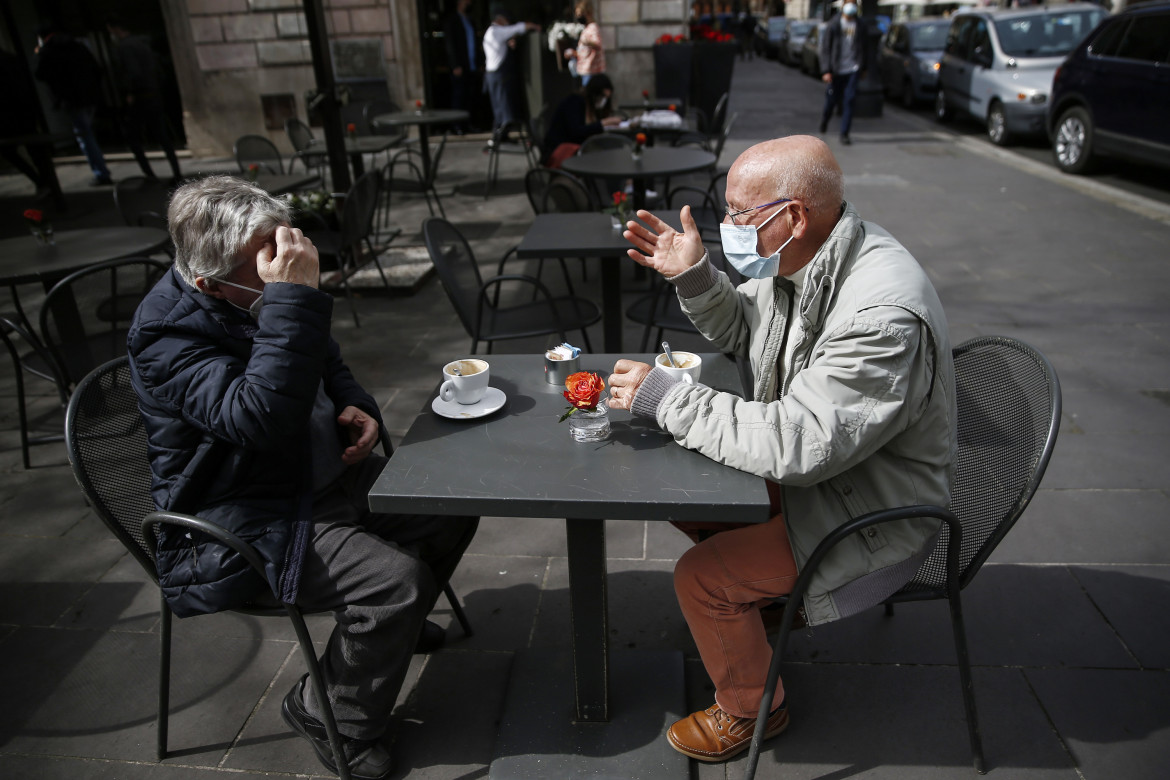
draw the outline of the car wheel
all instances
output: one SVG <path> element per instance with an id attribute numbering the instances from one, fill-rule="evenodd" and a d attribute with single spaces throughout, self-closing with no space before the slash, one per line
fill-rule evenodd
<path id="1" fill-rule="evenodd" d="M 935 117 L 938 122 L 946 122 L 950 120 L 952 116 L 952 112 L 947 103 L 944 90 L 940 87 L 937 92 L 934 107 Z"/>
<path id="2" fill-rule="evenodd" d="M 1012 141 L 1011 136 L 1006 126 L 1006 118 L 1003 106 L 1000 102 L 993 102 L 987 116 L 987 132 L 989 140 L 997 146 L 1006 146 Z"/>
<path id="3" fill-rule="evenodd" d="M 1060 117 L 1056 126 L 1053 141 L 1053 149 L 1056 166 L 1066 173 L 1081 174 L 1089 170 L 1091 162 L 1093 133 L 1091 120 L 1086 110 L 1080 107 L 1074 107 L 1065 111 Z"/>
<path id="4" fill-rule="evenodd" d="M 906 78 L 903 82 L 901 96 L 901 105 L 907 109 L 912 109 L 915 104 L 915 92 L 914 87 L 910 79 Z"/>

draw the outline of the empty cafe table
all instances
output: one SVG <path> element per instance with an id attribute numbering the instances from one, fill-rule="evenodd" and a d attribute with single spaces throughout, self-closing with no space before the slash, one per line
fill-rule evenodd
<path id="1" fill-rule="evenodd" d="M 423 108 L 415 110 L 400 111 L 377 115 L 372 121 L 375 128 L 386 127 L 402 127 L 417 126 L 419 135 L 419 150 L 423 158 L 424 169 L 423 174 L 429 178 L 431 174 L 431 162 L 428 138 L 429 127 L 467 121 L 470 115 L 467 111 L 456 109 L 439 109 Z"/>
<path id="2" fill-rule="evenodd" d="M 507 695 L 489 778 L 687 777 L 689 760 L 669 747 L 663 736 L 666 726 L 683 715 L 685 688 L 681 650 L 609 649 L 605 527 L 606 520 L 766 522 L 769 502 L 764 479 L 723 465 L 680 446 L 651 421 L 634 418 L 625 411 L 610 411 L 612 433 L 605 442 L 577 443 L 558 419 L 564 409 L 563 387 L 545 382 L 542 353 L 526 355 L 488 355 L 492 385 L 506 396 L 502 409 L 470 419 L 448 419 L 433 412 L 429 403 L 415 419 L 369 494 L 370 509 L 379 512 L 565 519 L 570 620 L 569 648 L 525 647 L 526 636 L 517 636 Z M 703 384 L 742 393 L 735 364 L 720 354 L 703 354 Z M 621 354 L 583 354 L 582 370 L 608 374 Z"/>
<path id="3" fill-rule="evenodd" d="M 608 179 L 633 179 L 634 207 L 645 208 L 645 191 L 650 180 L 699 171 L 714 167 L 717 159 L 715 155 L 704 150 L 693 148 L 656 146 L 644 148 L 640 157 L 636 157 L 627 149 L 615 149 L 571 156 L 562 163 L 562 168 L 574 175 Z"/>
<path id="4" fill-rule="evenodd" d="M 344 140 L 346 153 L 349 157 L 355 179 L 361 177 L 365 172 L 363 154 L 379 154 L 386 151 L 398 143 L 398 139 L 392 136 L 371 135 L 363 136 L 356 136 L 345 135 Z M 324 153 L 327 149 L 325 139 L 313 139 L 307 150 L 313 153 Z"/>

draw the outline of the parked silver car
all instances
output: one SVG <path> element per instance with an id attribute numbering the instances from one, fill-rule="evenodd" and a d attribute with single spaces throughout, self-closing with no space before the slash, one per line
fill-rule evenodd
<path id="1" fill-rule="evenodd" d="M 779 49 L 778 53 L 781 61 L 790 66 L 800 67 L 802 60 L 802 51 L 805 40 L 810 31 L 815 28 L 818 23 L 814 20 L 794 20 L 787 25 L 782 35 L 782 44 Z"/>
<path id="2" fill-rule="evenodd" d="M 946 41 L 949 24 L 947 19 L 933 18 L 893 24 L 883 38 L 880 50 L 880 68 L 883 90 L 888 97 L 899 99 L 904 107 L 912 107 L 916 102 L 933 100 L 937 91 L 939 63 Z"/>
<path id="3" fill-rule="evenodd" d="M 1048 102 L 1055 70 L 1065 58 L 1107 14 L 1101 7 L 1088 4 L 1069 4 L 1056 6 L 1007 11 L 977 10 L 958 13 L 952 19 L 939 71 L 939 85 L 935 103 L 935 113 L 939 121 L 945 121 L 955 112 L 967 114 L 985 122 L 989 139 L 997 145 L 1009 144 L 1014 135 L 1045 135 Z"/>

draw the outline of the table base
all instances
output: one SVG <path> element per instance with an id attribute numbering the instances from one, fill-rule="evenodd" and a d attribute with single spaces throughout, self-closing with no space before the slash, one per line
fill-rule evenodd
<path id="1" fill-rule="evenodd" d="M 574 722 L 572 660 L 569 650 L 524 649 L 515 653 L 488 780 L 546 780 L 550 778 L 611 778 L 623 780 L 688 777 L 690 760 L 670 747 L 665 738 L 666 729 L 685 714 L 685 687 L 682 652 L 670 650 L 614 650 L 610 652 L 611 722 Z"/>

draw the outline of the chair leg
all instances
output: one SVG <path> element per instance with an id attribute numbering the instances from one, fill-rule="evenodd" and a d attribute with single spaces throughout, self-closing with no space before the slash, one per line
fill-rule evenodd
<path id="1" fill-rule="evenodd" d="M 337 768 L 338 775 L 341 780 L 351 780 L 351 775 L 334 717 L 325 688 L 319 662 L 316 656 L 311 637 L 299 609 L 294 605 L 286 603 L 285 608 L 296 632 L 301 651 L 305 658 L 315 699 L 320 705 L 328 738 L 334 755 L 334 763 Z"/>
<path id="2" fill-rule="evenodd" d="M 443 591 L 465 636 L 468 637 L 472 636 L 474 632 L 458 598 L 450 584 L 448 583 L 443 586 Z"/>
<path id="3" fill-rule="evenodd" d="M 779 679 L 780 666 L 793 620 L 800 606 L 801 598 L 788 598 L 781 620 L 781 627 L 775 643 L 762 697 L 758 716 L 743 776 L 744 780 L 753 780 L 755 773 L 770 711 Z"/>
<path id="4" fill-rule="evenodd" d="M 959 593 L 957 589 L 948 599 L 949 603 L 959 669 L 974 767 L 980 775 L 986 773 L 971 672 L 968 649 Z"/>
<path id="5" fill-rule="evenodd" d="M 160 587 L 160 644 L 157 730 L 157 756 L 159 761 L 164 760 L 168 754 L 169 696 L 171 633 L 171 612 Z"/>

